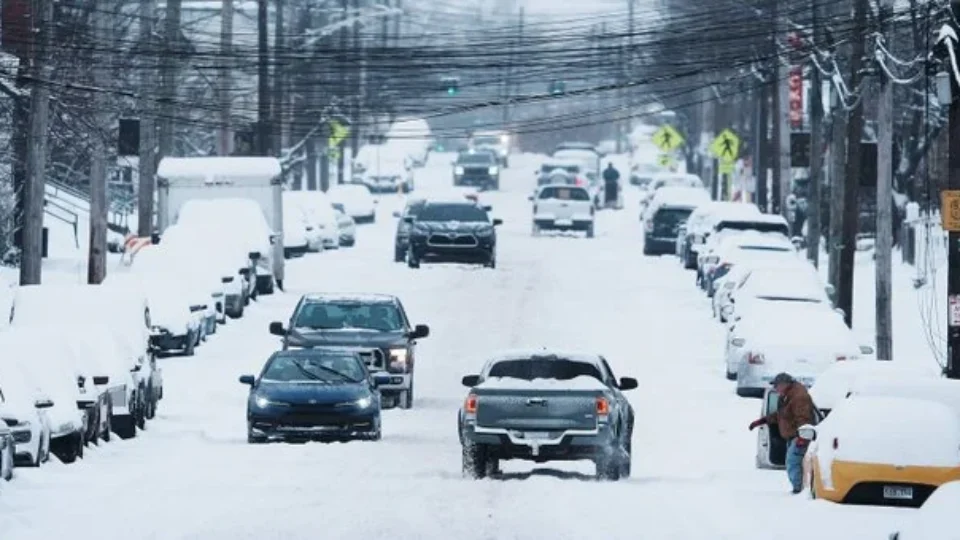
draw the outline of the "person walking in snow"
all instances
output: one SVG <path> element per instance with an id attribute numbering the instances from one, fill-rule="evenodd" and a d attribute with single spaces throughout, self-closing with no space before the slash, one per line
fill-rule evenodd
<path id="1" fill-rule="evenodd" d="M 792 487 L 792 493 L 796 494 L 801 492 L 803 487 L 802 478 L 802 463 L 807 449 L 808 441 L 798 437 L 798 431 L 801 426 L 814 423 L 814 404 L 805 386 L 787 373 L 780 373 L 770 382 L 780 397 L 777 411 L 754 421 L 749 425 L 750 431 L 765 424 L 778 426 L 780 434 L 788 443 L 785 463 L 787 475 Z"/>
<path id="2" fill-rule="evenodd" d="M 605 183 L 605 198 L 606 202 L 616 201 L 618 196 L 618 192 L 620 175 L 619 171 L 615 168 L 612 162 L 608 162 L 608 166 L 603 172 L 602 177 Z"/>

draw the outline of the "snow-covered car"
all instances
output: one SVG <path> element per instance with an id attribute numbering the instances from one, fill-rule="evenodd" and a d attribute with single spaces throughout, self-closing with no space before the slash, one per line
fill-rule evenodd
<path id="1" fill-rule="evenodd" d="M 781 306 L 792 304 L 815 304 L 819 307 L 832 308 L 832 301 L 829 295 L 829 288 L 815 271 L 811 270 L 810 265 L 795 264 L 791 265 L 772 265 L 755 267 L 729 294 L 729 303 L 720 309 L 725 321 L 729 323 L 747 315 L 756 304 L 773 304 Z"/>
<path id="2" fill-rule="evenodd" d="M 501 167 L 505 168 L 509 168 L 510 140 L 509 135 L 503 132 L 491 131 L 481 131 L 473 134 L 470 140 L 470 144 L 471 148 L 480 149 L 491 149 L 496 156 Z"/>
<path id="3" fill-rule="evenodd" d="M 7 481 L 13 479 L 13 472 L 15 465 L 15 444 L 11 428 L 3 420 L 2 403 L 0 403 L 0 479 Z"/>
<path id="4" fill-rule="evenodd" d="M 907 522 L 897 530 L 889 535 L 888 540 L 960 540 L 960 531 L 955 526 L 957 508 L 960 507 L 960 481 L 952 481 L 940 485 L 926 500 L 915 514 L 910 516 Z"/>
<path id="5" fill-rule="evenodd" d="M 151 343 L 159 352 L 181 351 L 184 356 L 193 356 L 196 348 L 201 342 L 201 325 L 189 300 L 190 292 L 180 281 L 158 275 L 145 277 L 146 290 L 150 301 L 152 329 Z"/>
<path id="6" fill-rule="evenodd" d="M 852 395 L 835 407 L 829 416 L 816 426 L 805 425 L 798 432 L 798 437 L 818 443 L 810 446 L 810 493 L 812 497 L 838 503 L 861 504 L 882 504 L 896 506 L 919 506 L 941 485 L 960 478 L 960 418 L 955 410 L 936 399 L 876 396 Z"/>
<path id="7" fill-rule="evenodd" d="M 177 215 L 176 224 L 188 229 L 199 238 L 209 238 L 212 243 L 237 243 L 247 251 L 249 258 L 255 261 L 255 281 L 258 294 L 272 294 L 276 283 L 272 258 L 272 245 L 276 242 L 282 242 L 282 232 L 273 232 L 260 206 L 252 199 L 235 198 L 237 199 L 189 200 L 182 205 Z"/>
<path id="8" fill-rule="evenodd" d="M 306 213 L 301 206 L 293 205 L 284 205 L 283 220 L 283 232 L 284 254 L 284 258 L 290 258 L 302 256 L 309 250 L 310 242 L 308 235 L 308 228 L 312 228 Z"/>
<path id="9" fill-rule="evenodd" d="M 603 156 L 616 153 L 617 151 L 617 140 L 611 139 L 606 139 L 598 142 L 596 146 L 597 151 Z"/>
<path id="10" fill-rule="evenodd" d="M 697 264 L 698 282 L 702 288 L 706 289 L 710 283 L 710 279 L 704 279 L 718 262 L 718 259 L 706 259 L 716 254 L 713 252 L 723 243 L 724 239 L 751 231 L 773 235 L 780 235 L 785 238 L 789 238 L 790 226 L 782 215 L 762 214 L 755 214 L 750 210 L 737 212 L 725 211 L 722 215 L 710 221 L 710 228 L 702 234 L 703 240 L 696 251 L 698 259 Z"/>
<path id="11" fill-rule="evenodd" d="M 307 218 L 307 234 L 310 251 L 321 251 L 325 249 L 336 249 L 340 247 L 339 234 L 339 223 L 335 212 L 329 199 L 324 192 L 317 191 L 285 191 L 284 196 L 284 202 L 285 208 L 298 207 L 303 211 Z"/>
<path id="12" fill-rule="evenodd" d="M 69 357 L 74 353 L 63 339 L 57 339 L 48 329 L 17 327 L 0 333 L 0 350 L 4 351 L 3 358 L 5 362 L 16 363 L 31 385 L 36 402 L 48 397 L 54 404 L 44 411 L 50 422 L 50 451 L 65 463 L 71 463 L 83 455 L 86 416 L 79 405 L 86 397 L 87 389 L 80 386 L 76 373 L 71 367 L 77 362 Z M 17 351 L 9 356 L 5 351 Z"/>
<path id="13" fill-rule="evenodd" d="M 369 165 L 361 176 L 354 176 L 354 182 L 363 184 L 373 193 L 410 193 L 415 187 L 413 174 L 410 169 L 408 160 L 393 157 L 389 159 L 382 157 Z"/>
<path id="14" fill-rule="evenodd" d="M 401 118 L 393 123 L 387 135 L 388 145 L 400 149 L 409 164 L 414 167 L 422 167 L 426 165 L 431 147 L 432 133 L 428 122 L 421 118 Z"/>
<path id="15" fill-rule="evenodd" d="M 50 454 L 51 426 L 46 410 L 53 406 L 53 401 L 47 396 L 38 396 L 36 390 L 17 363 L 9 362 L 0 362 L 0 420 L 10 428 L 15 446 L 14 457 L 16 466 L 38 466 L 48 460 Z M 6 358 L 8 354 L 21 354 L 28 355 L 32 353 L 32 348 L 19 351 L 4 348 L 0 348 Z M 0 347 L 10 345 L 3 343 L 3 337 L 0 333 Z"/>
<path id="16" fill-rule="evenodd" d="M 761 300 L 751 313 L 735 322 L 728 335 L 726 369 L 728 379 L 737 379 L 736 392 L 740 397 L 762 397 L 777 373 L 787 372 L 806 385 L 813 385 L 817 376 L 836 362 L 859 360 L 864 352 L 855 336 L 839 314 L 821 304 L 801 302 L 767 303 Z M 811 335 L 817 336 L 815 340 L 810 339 Z"/>
<path id="17" fill-rule="evenodd" d="M 641 216 L 641 220 L 644 224 L 644 241 L 643 254 L 650 255 L 670 254 L 676 251 L 676 244 L 680 229 L 697 206 L 710 202 L 709 192 L 700 188 L 670 187 L 659 190 Z"/>
<path id="18" fill-rule="evenodd" d="M 711 299 L 713 314 L 722 322 L 727 322 L 726 308 L 731 305 L 734 294 L 750 279 L 754 272 L 775 272 L 779 270 L 792 271 L 809 274 L 814 281 L 821 282 L 816 267 L 793 249 L 791 245 L 784 245 L 774 241 L 769 249 L 762 249 L 763 243 L 753 244 L 753 249 L 736 249 L 725 255 L 715 274 L 719 274 L 707 290 L 714 292 Z M 828 296 L 832 295 L 834 289 L 829 284 L 822 284 Z"/>
<path id="19" fill-rule="evenodd" d="M 694 174 L 684 173 L 661 172 L 654 175 L 652 179 L 641 192 L 640 201 L 641 213 L 653 198 L 658 190 L 667 187 L 682 187 L 706 189 L 700 177 Z"/>
<path id="20" fill-rule="evenodd" d="M 756 205 L 749 203 L 722 201 L 711 201 L 696 208 L 690 215 L 686 223 L 686 229 L 683 238 L 679 240 L 681 246 L 678 252 L 685 269 L 696 269 L 698 262 L 698 253 L 703 245 L 708 234 L 714 224 L 724 216 L 731 216 L 735 217 L 739 215 L 750 217 L 762 215 Z"/>
<path id="21" fill-rule="evenodd" d="M 653 180 L 656 175 L 664 172 L 663 168 L 653 162 L 641 162 L 634 163 L 631 167 L 629 181 L 631 185 L 637 186 L 645 189 Z"/>
<path id="22" fill-rule="evenodd" d="M 577 231 L 583 231 L 587 238 L 594 238 L 595 210 L 589 191 L 583 187 L 553 184 L 540 187 L 535 195 L 529 198 L 533 202 L 532 211 L 532 235 L 537 236 L 544 230 Z"/>
<path id="23" fill-rule="evenodd" d="M 371 223 L 375 222 L 377 201 L 366 186 L 361 184 L 341 184 L 339 185 L 331 186 L 327 194 L 332 202 L 342 204 L 348 215 L 354 219 L 356 223 Z"/>
<path id="24" fill-rule="evenodd" d="M 795 246 L 786 236 L 779 233 L 760 233 L 753 231 L 740 231 L 721 234 L 716 237 L 716 242 L 706 254 L 702 255 L 699 264 L 701 287 L 710 296 L 714 295 L 716 281 L 730 271 L 737 261 L 750 259 L 756 262 L 764 261 L 789 263 L 793 259 L 801 257 Z"/>
<path id="25" fill-rule="evenodd" d="M 339 245 L 342 247 L 351 247 L 355 245 L 356 241 L 356 222 L 352 217 L 346 214 L 344 206 L 338 203 L 330 204 L 334 210 L 338 232 Z"/>

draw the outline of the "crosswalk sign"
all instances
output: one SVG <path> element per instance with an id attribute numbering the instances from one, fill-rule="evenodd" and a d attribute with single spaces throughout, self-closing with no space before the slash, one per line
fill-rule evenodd
<path id="1" fill-rule="evenodd" d="M 330 122 L 330 135 L 328 140 L 328 144 L 331 148 L 336 147 L 349 135 L 349 129 L 335 120 Z"/>
<path id="2" fill-rule="evenodd" d="M 677 130 L 668 124 L 663 124 L 652 136 L 653 141 L 662 152 L 672 152 L 684 144 L 685 140 Z"/>
<path id="3" fill-rule="evenodd" d="M 711 144 L 710 149 L 711 153 L 718 159 L 723 162 L 735 162 L 739 156 L 740 144 L 740 139 L 731 129 L 724 129 L 714 140 Z"/>
<path id="4" fill-rule="evenodd" d="M 732 175 L 734 171 L 734 162 L 723 159 L 719 163 L 719 168 L 718 172 L 722 175 Z"/>
<path id="5" fill-rule="evenodd" d="M 660 154 L 658 157 L 658 164 L 662 167 L 669 167 L 673 164 L 673 160 L 671 156 L 666 154 Z"/>

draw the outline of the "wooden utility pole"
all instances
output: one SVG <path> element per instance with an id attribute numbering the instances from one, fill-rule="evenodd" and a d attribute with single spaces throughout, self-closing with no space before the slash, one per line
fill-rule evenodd
<path id="1" fill-rule="evenodd" d="M 355 64 L 356 68 L 355 72 L 354 85 L 352 89 L 352 101 L 353 105 L 350 119 L 351 129 L 350 133 L 351 159 L 355 159 L 359 151 L 360 141 L 360 121 L 363 113 L 362 109 L 364 90 L 363 86 L 364 71 L 363 58 L 364 54 L 360 34 L 361 25 L 358 19 L 360 11 L 360 5 L 359 0 L 352 0 L 353 16 L 355 20 L 352 26 L 353 36 L 352 53 L 347 57 L 356 59 Z"/>
<path id="2" fill-rule="evenodd" d="M 624 67 L 626 71 L 627 85 L 625 89 L 627 100 L 626 107 L 624 137 L 618 138 L 618 145 L 622 144 L 622 139 L 629 139 L 633 126 L 634 102 L 635 89 L 632 85 L 634 77 L 633 61 L 634 59 L 634 48 L 636 0 L 627 0 L 628 4 L 628 31 L 627 42 L 626 63 Z M 618 151 L 623 153 L 623 148 Z"/>
<path id="3" fill-rule="evenodd" d="M 893 132 L 894 128 L 893 115 L 893 91 L 894 82 L 880 69 L 880 89 L 878 109 L 877 179 L 876 254 L 876 355 L 878 360 L 892 360 L 892 253 L 893 235 L 892 220 Z M 891 21 L 895 0 L 882 0 L 880 18 L 883 34 L 891 39 L 894 34 Z"/>
<path id="4" fill-rule="evenodd" d="M 87 276 L 87 283 L 95 285 L 101 283 L 106 276 L 107 228 L 108 218 L 107 177 L 107 146 L 104 138 L 109 131 L 107 124 L 108 118 L 105 112 L 108 106 L 104 89 L 110 86 L 112 59 L 114 42 L 112 35 L 111 14 L 104 9 L 93 11 L 93 40 L 97 51 L 93 66 L 94 86 L 98 89 L 92 93 L 96 131 L 91 141 L 89 238 Z"/>
<path id="5" fill-rule="evenodd" d="M 346 106 L 348 110 L 351 106 L 348 100 L 351 86 L 348 82 L 347 56 L 348 44 L 348 29 L 344 26 L 339 32 L 339 45 L 338 49 L 339 57 L 339 61 L 337 62 L 340 82 L 338 89 L 338 96 L 341 106 Z M 341 140 L 337 147 L 337 184 L 344 184 L 346 181 L 346 174 L 352 174 L 352 170 L 348 172 L 347 168 L 352 166 L 346 162 L 346 140 Z M 344 18 L 348 17 L 349 0 L 341 0 L 341 6 Z M 349 127 L 351 136 L 356 127 L 352 125 Z"/>
<path id="6" fill-rule="evenodd" d="M 314 153 L 317 153 L 317 146 L 320 146 L 319 156 L 320 178 L 320 189 L 325 192 L 330 188 L 330 147 L 329 143 L 330 135 L 330 123 L 328 118 L 323 118 L 319 136 L 311 135 L 311 139 L 308 143 L 309 146 L 314 148 Z"/>
<path id="7" fill-rule="evenodd" d="M 811 73 L 810 82 L 811 89 L 810 96 L 810 131 L 811 135 L 810 154 L 810 167 L 807 212 L 807 257 L 814 266 L 819 267 L 821 230 L 820 208 L 821 200 L 821 188 L 823 180 L 823 153 L 824 143 L 823 122 L 824 112 L 823 108 L 822 79 L 817 62 L 810 62 L 810 69 Z M 819 12 L 821 0 L 810 0 L 811 10 L 811 23 L 813 31 L 813 42 L 809 52 L 814 58 L 817 53 L 817 47 L 822 45 L 822 31 Z"/>
<path id="8" fill-rule="evenodd" d="M 756 142 L 754 152 L 754 168 L 756 185 L 755 189 L 756 197 L 755 203 L 762 211 L 766 211 L 768 203 L 767 191 L 769 159 L 769 142 L 768 137 L 769 131 L 768 108 L 770 85 L 766 80 L 756 86 L 756 124 L 755 128 L 756 134 Z M 770 77 L 770 73 L 764 73 L 765 76 Z"/>
<path id="9" fill-rule="evenodd" d="M 863 134 L 863 107 L 861 98 L 853 104 L 847 125 L 847 155 L 843 196 L 842 240 L 839 263 L 839 285 L 837 292 L 837 307 L 843 310 L 846 323 L 851 327 L 853 322 L 853 301 L 854 263 L 858 225 L 858 192 L 861 169 L 861 142 Z M 867 25 L 868 0 L 855 0 L 854 19 L 854 28 L 850 69 L 851 73 L 848 86 L 853 91 L 862 93 L 861 84 Z"/>
<path id="10" fill-rule="evenodd" d="M 393 18 L 394 25 L 393 36 L 393 41 L 394 47 L 399 48 L 401 45 L 401 22 L 403 14 L 403 0 L 393 0 L 398 13 Z"/>
<path id="11" fill-rule="evenodd" d="M 272 110 L 274 150 L 277 154 L 290 143 L 288 139 L 289 132 L 287 124 L 286 85 L 288 78 L 287 64 L 288 60 L 284 57 L 288 54 L 286 45 L 285 12 L 285 0 L 274 0 L 275 16 L 275 24 L 272 80 L 273 84 L 272 101 Z"/>
<path id="12" fill-rule="evenodd" d="M 830 191 L 829 222 L 827 243 L 828 257 L 828 281 L 835 291 L 839 291 L 840 281 L 840 253 L 843 242 L 842 228 L 843 224 L 844 203 L 843 194 L 845 190 L 845 169 L 847 157 L 847 145 L 846 135 L 848 116 L 848 112 L 838 94 L 838 90 L 834 87 L 831 92 L 832 96 L 836 96 L 836 105 L 832 105 L 832 125 L 830 159 Z"/>
<path id="13" fill-rule="evenodd" d="M 49 93 L 47 81 L 52 80 L 50 54 L 53 25 L 53 1 L 34 2 L 39 7 L 36 19 L 32 25 L 36 40 L 33 46 L 31 75 L 33 82 L 30 89 L 29 136 L 27 147 L 26 182 L 23 195 L 23 203 L 24 207 L 20 272 L 20 285 L 35 285 L 41 283 L 43 246 L 43 227 L 45 188 L 45 176 L 49 104 Z"/>
<path id="14" fill-rule="evenodd" d="M 183 0 L 166 0 L 163 36 L 163 53 L 159 59 L 160 73 L 159 134 L 158 149 L 160 158 L 171 156 L 173 152 L 174 138 L 174 125 L 173 118 L 176 113 L 175 103 L 177 70 L 177 54 L 180 44 L 181 7 Z"/>
<path id="15" fill-rule="evenodd" d="M 708 81 L 702 89 L 701 110 L 701 119 L 702 133 L 701 140 L 705 142 L 702 160 L 703 167 L 701 173 L 703 184 L 711 188 L 711 195 L 714 186 L 716 169 L 714 157 L 709 153 L 709 146 L 713 141 L 716 135 L 716 127 L 715 125 L 716 115 L 714 111 L 717 105 L 717 101 L 712 83 Z"/>
<path id="16" fill-rule="evenodd" d="M 960 379 L 960 322 L 956 317 L 954 305 L 960 302 L 960 232 L 950 230 L 948 240 L 948 265 L 947 294 L 948 324 L 946 377 L 953 379 Z M 960 84 L 954 75 L 953 66 L 949 64 L 945 67 L 949 74 L 951 94 L 948 117 L 949 147 L 947 186 L 950 191 L 960 190 Z M 954 21 L 960 20 L 960 0 L 951 0 L 951 8 Z M 946 45 L 956 47 L 957 43 L 949 43 Z M 954 31 L 960 31 L 955 25 Z M 941 212 L 948 209 L 942 207 Z"/>
<path id="17" fill-rule="evenodd" d="M 273 156 L 271 141 L 271 115 L 270 72 L 269 65 L 270 61 L 268 35 L 268 0 L 258 0 L 257 26 L 258 38 L 258 96 L 256 144 L 258 156 Z"/>
<path id="18" fill-rule="evenodd" d="M 784 193 L 784 183 L 789 183 L 789 140 L 788 73 L 788 65 L 780 53 L 780 39 L 783 35 L 783 25 L 780 15 L 780 0 L 774 0 L 770 11 L 771 43 L 771 58 L 773 63 L 772 98 L 772 140 L 770 155 L 772 159 L 772 181 L 768 212 L 776 214 L 781 212 Z M 783 148 L 787 150 L 785 165 Z"/>
<path id="19" fill-rule="evenodd" d="M 156 0 L 140 0 L 139 9 L 140 43 L 142 50 L 140 72 L 140 141 L 138 171 L 138 235 L 142 237 L 150 237 L 154 231 L 155 189 L 157 160 L 156 155 L 157 134 L 155 121 L 156 117 L 156 108 L 154 102 L 156 83 L 155 77 L 156 43 L 154 32 L 156 13 Z"/>
<path id="20" fill-rule="evenodd" d="M 232 102 L 231 98 L 232 88 L 233 42 L 233 30 L 234 4 L 233 0 L 222 0 L 220 47 L 221 57 L 218 64 L 218 95 L 219 109 L 218 154 L 225 157 L 232 152 L 232 125 L 231 118 Z"/>

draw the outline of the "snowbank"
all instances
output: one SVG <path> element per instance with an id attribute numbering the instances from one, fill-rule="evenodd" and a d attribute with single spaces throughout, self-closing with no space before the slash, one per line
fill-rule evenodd
<path id="1" fill-rule="evenodd" d="M 579 376 L 572 379 L 565 380 L 549 379 L 537 379 L 529 380 L 506 377 L 497 377 L 489 378 L 482 383 L 476 388 L 489 389 L 528 390 L 606 390 L 602 382 L 595 378 L 587 376 Z"/>
<path id="2" fill-rule="evenodd" d="M 907 540 L 960 540 L 960 529 L 956 528 L 955 517 L 956 510 L 960 505 L 960 481 L 953 481 L 942 485 L 936 489 L 923 505 L 912 517 L 908 524 L 900 530 L 900 538 Z"/>

